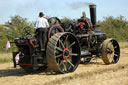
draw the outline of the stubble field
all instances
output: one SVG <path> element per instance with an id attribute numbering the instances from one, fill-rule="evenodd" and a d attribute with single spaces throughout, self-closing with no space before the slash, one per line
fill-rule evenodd
<path id="1" fill-rule="evenodd" d="M 123 48 L 126 47 L 124 43 L 120 45 L 123 46 L 123 45 L 125 46 L 121 48 L 121 54 L 119 62 L 117 64 L 105 65 L 101 59 L 92 59 L 92 60 L 89 65 L 80 64 L 75 72 L 66 74 L 55 74 L 49 71 L 50 70 L 45 70 L 44 72 L 38 73 L 29 74 L 25 72 L 21 68 L 17 67 L 18 68 L 13 68 L 13 64 L 10 62 L 2 64 L 0 64 L 0 85 L 128 85 L 128 48 Z M 6 54 L 9 55 L 11 54 Z"/>

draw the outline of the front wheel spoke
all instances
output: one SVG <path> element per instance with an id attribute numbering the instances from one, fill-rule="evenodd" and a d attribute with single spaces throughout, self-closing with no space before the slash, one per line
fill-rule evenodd
<path id="1" fill-rule="evenodd" d="M 64 49 L 65 47 L 61 40 L 58 41 L 61 43 L 61 44 Z"/>
<path id="2" fill-rule="evenodd" d="M 74 42 L 67 47 L 70 48 L 76 43 Z"/>
<path id="3" fill-rule="evenodd" d="M 114 56 L 118 56 L 118 54 L 114 54 Z"/>
<path id="4" fill-rule="evenodd" d="M 76 67 L 70 62 L 71 61 L 67 59 L 67 61 L 72 67 Z"/>
<path id="5" fill-rule="evenodd" d="M 109 60 L 113 58 L 113 54 L 109 54 Z"/>
<path id="6" fill-rule="evenodd" d="M 113 54 L 111 54 L 109 58 L 109 62 L 112 62 L 114 58 Z"/>
<path id="7" fill-rule="evenodd" d="M 113 53 L 118 54 L 121 52 L 116 52 L 116 51 Z"/>
<path id="8" fill-rule="evenodd" d="M 56 49 L 62 52 L 63 52 L 63 49 L 59 47 L 56 47 Z"/>
<path id="9" fill-rule="evenodd" d="M 76 53 L 71 53 L 68 55 L 73 56 L 78 56 L 78 54 Z"/>
<path id="10" fill-rule="evenodd" d="M 116 49 L 118 47 L 116 46 L 113 48 Z"/>
<path id="11" fill-rule="evenodd" d="M 108 50 L 113 52 L 115 50 L 109 47 L 108 49 L 107 47 Z"/>
<path id="12" fill-rule="evenodd" d="M 112 47 L 110 48 L 113 53 L 114 49 L 114 48 Z"/>

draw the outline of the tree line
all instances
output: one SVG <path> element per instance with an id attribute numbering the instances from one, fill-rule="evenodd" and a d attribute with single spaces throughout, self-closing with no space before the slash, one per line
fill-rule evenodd
<path id="1" fill-rule="evenodd" d="M 22 37 L 23 35 L 24 28 L 28 26 L 32 28 L 31 31 L 32 34 L 34 30 L 33 22 L 28 21 L 28 19 L 26 18 L 24 18 L 20 16 L 17 15 L 15 16 L 10 17 L 10 21 L 6 22 L 4 23 L 6 24 L 0 25 L 0 52 L 4 52 L 2 51 L 6 52 L 14 50 L 17 50 L 15 49 L 16 47 L 14 43 L 11 43 L 11 48 L 7 51 L 5 51 L 5 49 L 7 41 L 14 42 L 13 40 L 15 39 L 13 38 Z"/>
<path id="2" fill-rule="evenodd" d="M 25 18 L 24 18 L 20 16 L 17 15 L 15 16 L 10 17 L 10 22 L 5 22 L 5 24 L 1 25 L 0 26 L 0 52 L 5 52 L 5 47 L 8 40 L 11 42 L 13 42 L 14 38 L 20 37 L 23 36 L 23 32 L 25 27 L 29 26 L 31 29 L 31 33 L 34 34 L 34 23 L 27 20 L 29 19 Z M 124 16 L 120 16 L 115 18 L 116 17 L 108 16 L 110 17 L 105 17 L 102 21 L 98 21 L 97 24 L 101 26 L 97 28 L 102 30 L 104 30 L 102 31 L 106 33 L 108 38 L 113 38 L 119 41 L 126 41 L 124 42 L 128 41 L 128 22 Z M 63 22 L 66 22 L 70 20 L 73 21 L 75 21 L 75 19 L 70 19 L 65 17 L 65 18 L 62 19 Z M 15 44 L 11 44 L 11 47 L 13 48 L 9 49 L 9 51 L 13 51 L 17 49 L 14 48 L 16 47 Z"/>
<path id="3" fill-rule="evenodd" d="M 99 29 L 103 30 L 107 35 L 108 38 L 113 38 L 119 41 L 126 41 L 124 42 L 128 41 L 128 22 L 124 16 L 120 16 L 115 18 L 111 16 L 107 17 L 105 17 L 103 21 L 98 21 L 99 26 L 100 25 Z"/>

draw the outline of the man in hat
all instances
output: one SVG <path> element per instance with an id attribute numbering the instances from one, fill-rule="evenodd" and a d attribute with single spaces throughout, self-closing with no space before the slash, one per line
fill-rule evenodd
<path id="1" fill-rule="evenodd" d="M 39 17 L 36 22 L 35 25 L 36 32 L 38 33 L 40 42 L 40 47 L 41 51 L 45 51 L 45 48 L 47 40 L 47 33 L 49 26 L 48 20 L 45 18 L 44 19 L 44 15 L 43 12 L 40 12 L 39 15 Z"/>

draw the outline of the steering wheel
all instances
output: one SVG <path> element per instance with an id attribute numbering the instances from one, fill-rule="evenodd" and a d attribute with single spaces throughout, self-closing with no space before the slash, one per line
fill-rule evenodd
<path id="1" fill-rule="evenodd" d="M 30 33 L 32 28 L 28 26 L 24 28 L 22 34 L 22 36 L 28 36 L 28 35 L 32 36 L 31 33 Z"/>
<path id="2" fill-rule="evenodd" d="M 57 24 L 61 24 L 61 22 L 59 18 L 56 17 L 52 17 L 48 19 L 49 25 L 51 26 Z"/>

